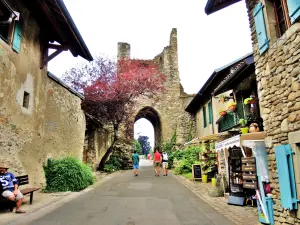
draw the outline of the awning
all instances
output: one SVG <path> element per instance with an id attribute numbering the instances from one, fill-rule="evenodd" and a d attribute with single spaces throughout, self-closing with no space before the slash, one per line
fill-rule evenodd
<path id="1" fill-rule="evenodd" d="M 190 141 L 185 143 L 184 145 L 192 144 L 201 143 L 205 141 L 217 141 L 221 136 L 225 136 L 229 135 L 229 132 L 226 131 L 226 132 L 219 133 L 215 134 L 205 135 L 207 136 L 198 137 Z"/>
<path id="2" fill-rule="evenodd" d="M 235 135 L 237 136 L 234 136 L 230 138 L 223 141 L 219 142 L 216 143 L 216 151 L 219 151 L 223 149 L 235 146 L 238 147 L 240 146 L 240 135 Z"/>
<path id="3" fill-rule="evenodd" d="M 241 145 L 243 146 L 253 148 L 253 146 L 264 146 L 264 139 L 265 135 L 264 132 L 255 132 L 253 133 L 244 134 L 240 135 L 237 135 L 223 141 L 219 142 L 216 143 L 216 151 L 218 151 L 226 148 L 235 147 L 233 146 L 240 147 Z"/>

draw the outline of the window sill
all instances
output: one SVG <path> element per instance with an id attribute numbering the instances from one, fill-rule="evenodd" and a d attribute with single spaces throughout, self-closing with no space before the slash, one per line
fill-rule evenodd
<path id="1" fill-rule="evenodd" d="M 286 40 L 290 39 L 294 34 L 300 30 L 300 23 L 298 22 L 292 25 L 292 26 L 288 28 L 286 32 L 272 44 L 271 45 L 270 49 L 276 49 L 281 46 L 286 42 Z"/>

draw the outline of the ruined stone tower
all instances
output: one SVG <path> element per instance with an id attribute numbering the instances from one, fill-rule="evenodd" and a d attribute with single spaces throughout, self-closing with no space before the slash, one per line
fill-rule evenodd
<path id="1" fill-rule="evenodd" d="M 159 64 L 160 69 L 167 77 L 165 84 L 165 92 L 157 99 L 142 97 L 139 98 L 135 107 L 135 112 L 132 116 L 132 121 L 136 121 L 141 118 L 145 118 L 151 122 L 154 128 L 155 134 L 155 142 L 158 143 L 171 140 L 176 128 L 177 138 L 177 144 L 181 144 L 185 143 L 190 135 L 194 136 L 195 132 L 195 122 L 185 110 L 184 110 L 187 103 L 191 100 L 192 96 L 185 94 L 180 81 L 178 67 L 177 31 L 177 29 L 173 28 L 170 37 L 169 46 L 165 47 L 163 51 L 151 60 Z M 130 45 L 127 43 L 118 43 L 118 60 L 126 59 L 130 59 Z"/>

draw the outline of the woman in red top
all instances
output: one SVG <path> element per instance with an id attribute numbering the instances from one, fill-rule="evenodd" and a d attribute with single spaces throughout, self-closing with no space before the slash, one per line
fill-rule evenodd
<path id="1" fill-rule="evenodd" d="M 155 176 L 159 176 L 160 174 L 161 160 L 162 162 L 161 154 L 159 152 L 158 147 L 155 147 L 154 160 L 153 159 L 154 166 Z"/>

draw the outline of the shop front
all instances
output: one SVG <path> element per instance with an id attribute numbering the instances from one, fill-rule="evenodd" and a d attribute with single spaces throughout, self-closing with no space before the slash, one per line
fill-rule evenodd
<path id="1" fill-rule="evenodd" d="M 226 140 L 216 143 L 216 150 L 218 155 L 219 165 L 218 172 L 225 177 L 228 182 L 228 204 L 244 206 L 244 205 L 257 206 L 259 221 L 266 224 L 274 224 L 273 205 L 273 201 L 271 197 L 271 193 L 269 181 L 268 164 L 263 132 L 256 132 L 253 133 L 238 135 L 232 137 Z"/>

